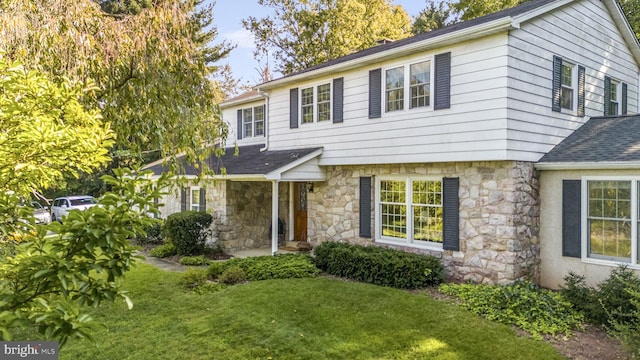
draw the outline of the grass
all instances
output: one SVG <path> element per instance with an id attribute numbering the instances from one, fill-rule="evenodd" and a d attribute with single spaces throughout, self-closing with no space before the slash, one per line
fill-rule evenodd
<path id="1" fill-rule="evenodd" d="M 72 340 L 60 351 L 60 359 L 342 359 L 562 359 L 552 347 L 543 342 L 517 336 L 510 327 L 486 321 L 453 305 L 433 300 L 423 295 L 382 287 L 327 278 L 296 279 L 259 281 L 233 286 L 219 292 L 203 295 L 184 292 L 179 286 L 180 273 L 167 273 L 144 264 L 127 275 L 126 285 L 135 306 L 130 311 L 121 303 L 106 305 L 95 310 L 94 317 L 107 325 L 104 330 L 96 334 L 97 346 L 86 341 Z"/>

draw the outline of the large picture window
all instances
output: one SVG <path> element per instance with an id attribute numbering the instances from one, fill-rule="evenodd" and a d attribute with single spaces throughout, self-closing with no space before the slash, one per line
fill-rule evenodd
<path id="1" fill-rule="evenodd" d="M 432 245 L 441 246 L 443 240 L 442 235 L 442 180 L 418 177 L 396 178 L 383 178 L 378 179 L 376 196 L 377 200 L 376 217 L 378 240 L 410 245 Z"/>
<path id="2" fill-rule="evenodd" d="M 612 180 L 590 179 L 586 181 L 586 216 L 583 225 L 586 229 L 584 240 L 586 244 L 586 254 L 587 258 L 628 263 L 638 263 L 638 236 L 639 210 L 640 202 L 638 198 L 639 194 L 640 179 L 626 179 Z"/>

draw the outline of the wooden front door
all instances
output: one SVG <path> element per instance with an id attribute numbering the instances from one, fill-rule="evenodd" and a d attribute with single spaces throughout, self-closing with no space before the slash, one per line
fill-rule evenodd
<path id="1" fill-rule="evenodd" d="M 307 188 L 306 183 L 295 183 L 294 190 L 294 241 L 307 241 Z"/>

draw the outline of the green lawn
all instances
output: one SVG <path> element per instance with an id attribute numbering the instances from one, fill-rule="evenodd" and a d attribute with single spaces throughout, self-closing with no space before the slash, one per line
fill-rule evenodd
<path id="1" fill-rule="evenodd" d="M 85 341 L 72 340 L 61 350 L 60 359 L 348 359 L 553 359 L 562 357 L 546 343 L 516 336 L 512 328 L 483 320 L 455 306 L 433 300 L 423 295 L 387 288 L 326 278 L 260 281 L 231 287 L 219 292 L 206 295 L 186 294 L 178 285 L 180 274 L 165 272 L 143 264 L 130 273 L 125 284 L 135 304 L 133 310 L 127 310 L 124 304 L 105 305 L 95 312 L 95 318 L 106 323 L 107 328 L 97 334 L 98 346 Z"/>

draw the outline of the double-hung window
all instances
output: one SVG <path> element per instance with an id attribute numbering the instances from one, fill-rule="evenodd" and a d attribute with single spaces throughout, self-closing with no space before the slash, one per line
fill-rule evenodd
<path id="1" fill-rule="evenodd" d="M 201 199 L 200 200 L 201 191 L 199 187 L 192 187 L 188 190 L 190 191 L 189 198 L 189 210 L 198 211 L 200 211 L 200 207 Z"/>
<path id="2" fill-rule="evenodd" d="M 331 83 L 314 86 L 300 89 L 300 106 L 301 122 L 302 124 L 318 122 L 331 120 Z"/>
<path id="3" fill-rule="evenodd" d="M 587 178 L 583 180 L 583 230 L 583 243 L 586 247 L 586 257 L 590 259 L 637 264 L 639 263 L 640 239 L 638 229 L 640 221 L 639 213 L 640 201 L 640 178 L 626 178 L 622 177 L 613 179 L 593 178 Z"/>
<path id="4" fill-rule="evenodd" d="M 241 138 L 263 137 L 265 132 L 265 106 L 256 106 L 239 110 L 238 117 L 243 116 L 239 119 L 238 126 L 240 127 L 239 131 L 241 132 Z"/>
<path id="5" fill-rule="evenodd" d="M 253 115 L 252 108 L 248 108 L 243 110 L 243 137 L 247 138 L 249 137 L 253 137 Z"/>
<path id="6" fill-rule="evenodd" d="M 259 136 L 264 136 L 265 113 L 265 109 L 264 106 L 253 107 L 254 115 L 254 136 L 258 137 Z"/>
<path id="7" fill-rule="evenodd" d="M 574 94 L 575 84 L 574 65 L 564 61 L 562 62 L 561 79 L 560 100 L 561 108 L 572 111 L 574 108 Z"/>
<path id="8" fill-rule="evenodd" d="M 619 91 L 620 89 L 619 82 L 615 80 L 611 80 L 609 87 L 610 94 L 609 101 L 608 114 L 613 116 L 619 114 L 619 102 L 620 96 Z"/>
<path id="9" fill-rule="evenodd" d="M 376 226 L 379 237 L 377 241 L 404 245 L 441 248 L 443 240 L 442 179 L 411 176 L 409 177 L 381 177 L 377 179 L 376 194 L 377 203 L 376 212 Z"/>
<path id="10" fill-rule="evenodd" d="M 430 106 L 431 82 L 431 60 L 406 65 L 385 70 L 385 112 L 405 110 L 405 99 L 409 99 L 409 108 L 413 108 L 426 107 Z"/>

